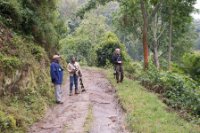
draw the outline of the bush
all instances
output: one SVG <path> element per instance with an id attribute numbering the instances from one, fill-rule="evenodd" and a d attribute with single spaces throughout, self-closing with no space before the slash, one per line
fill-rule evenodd
<path id="1" fill-rule="evenodd" d="M 22 9 L 21 5 L 20 5 L 18 0 L 1 0 L 0 3 L 0 16 L 4 17 L 4 19 L 2 17 L 2 21 L 3 19 L 5 24 L 6 24 L 10 26 L 15 27 L 15 28 L 19 26 L 19 25 L 22 21 L 22 16 L 21 7 Z"/>
<path id="2" fill-rule="evenodd" d="M 35 1 L 29 0 L 0 0 L 0 21 L 5 25 L 10 28 L 12 28 L 15 32 L 26 35 L 32 36 L 34 40 L 42 46 L 47 51 L 51 54 L 60 48 L 58 44 L 59 39 L 66 33 L 66 28 L 63 21 L 59 18 L 61 16 L 60 15 L 57 9 L 57 0 L 46 1 L 46 0 Z"/>
<path id="3" fill-rule="evenodd" d="M 107 32 L 103 37 L 100 45 L 97 49 L 96 51 L 97 55 L 97 61 L 98 61 L 97 65 L 100 66 L 105 66 L 109 63 L 106 61 L 110 61 L 108 62 L 112 63 L 112 58 L 113 52 L 114 52 L 116 48 L 120 48 L 121 50 L 123 60 L 126 61 L 127 59 L 127 55 L 125 50 L 125 46 L 122 44 L 121 44 L 119 40 L 115 34 L 111 32 Z"/>
<path id="4" fill-rule="evenodd" d="M 16 121 L 13 116 L 5 114 L 4 112 L 0 111 L 0 132 L 5 132 L 7 130 L 16 128 Z"/>
<path id="5" fill-rule="evenodd" d="M 34 55 L 35 59 L 38 61 L 42 60 L 41 59 L 41 57 L 42 59 L 45 53 L 44 49 L 41 47 L 36 45 L 32 45 L 31 48 L 31 54 Z"/>
<path id="6" fill-rule="evenodd" d="M 128 76 L 130 74 L 135 74 L 132 76 L 136 77 L 140 74 L 143 69 L 142 65 L 140 64 L 142 63 L 136 62 L 131 61 L 129 62 L 125 62 L 124 65 L 124 71 L 127 72 Z"/>
<path id="7" fill-rule="evenodd" d="M 18 69 L 22 64 L 22 62 L 18 59 L 20 58 L 8 56 L 1 56 L 0 59 L 0 65 L 2 65 L 2 68 L 6 71 L 12 71 Z"/>
<path id="8" fill-rule="evenodd" d="M 177 74 L 168 73 L 164 73 L 162 74 L 161 75 L 161 83 L 166 89 L 164 95 L 166 97 L 170 100 L 166 101 L 174 108 L 178 108 L 176 109 L 182 108 L 192 112 L 193 114 L 198 115 L 200 116 L 200 101 L 199 96 L 200 98 L 200 92 L 198 83 L 190 78 L 189 77 Z"/>
<path id="9" fill-rule="evenodd" d="M 181 68 L 179 69 L 181 69 L 187 74 L 194 79 L 198 81 L 200 81 L 200 54 L 199 52 L 195 52 L 193 53 L 187 53 L 183 56 L 182 60 L 182 64 L 178 66 Z"/>
<path id="10" fill-rule="evenodd" d="M 87 38 L 73 37 L 75 38 L 69 37 L 67 38 L 66 38 L 62 40 L 61 40 L 60 44 L 61 44 L 63 48 L 61 52 L 62 56 L 63 54 L 67 62 L 70 62 L 70 58 L 73 56 L 77 57 L 78 60 L 85 64 L 86 61 L 86 64 L 90 66 L 95 65 L 96 65 L 96 55 L 94 45 L 93 47 L 91 43 Z"/>
<path id="11" fill-rule="evenodd" d="M 190 78 L 190 77 L 179 74 L 168 72 L 160 72 L 153 68 L 150 68 L 147 72 L 143 73 L 140 78 L 139 78 L 142 83 L 148 88 L 162 94 L 166 99 L 165 100 L 166 103 L 175 109 L 182 109 L 192 113 L 193 115 L 197 115 L 200 116 L 200 88 L 199 83 Z"/>

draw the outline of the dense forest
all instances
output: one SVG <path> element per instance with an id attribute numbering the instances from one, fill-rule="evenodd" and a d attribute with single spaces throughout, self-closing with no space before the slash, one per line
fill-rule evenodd
<path id="1" fill-rule="evenodd" d="M 0 0 L 0 100 L 0 132 L 26 132 L 28 127 L 37 121 L 41 119 L 47 109 L 54 104 L 53 99 L 54 95 L 49 74 L 49 66 L 53 54 L 59 53 L 62 57 L 62 65 L 65 67 L 71 57 L 76 56 L 81 65 L 89 67 L 99 67 L 105 69 L 113 69 L 112 64 L 112 56 L 115 48 L 120 48 L 122 54 L 125 76 L 133 82 L 137 82 L 145 88 L 147 92 L 152 93 L 159 96 L 161 101 L 173 112 L 176 112 L 183 119 L 196 127 L 188 131 L 185 126 L 185 131 L 195 132 L 199 132 L 200 118 L 200 51 L 200 20 L 195 20 L 190 14 L 197 11 L 194 7 L 197 0 L 136 0 L 31 0 Z M 143 132 L 146 130 L 134 128 L 134 119 L 128 119 L 128 122 L 132 124 L 131 131 Z"/>

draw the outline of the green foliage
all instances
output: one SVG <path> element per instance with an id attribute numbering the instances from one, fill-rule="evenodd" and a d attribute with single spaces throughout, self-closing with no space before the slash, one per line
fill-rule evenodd
<path id="1" fill-rule="evenodd" d="M 183 56 L 181 65 L 179 65 L 179 68 L 183 70 L 186 74 L 190 75 L 190 77 L 198 81 L 200 80 L 200 54 L 199 52 L 196 52 L 192 53 L 187 53 Z"/>
<path id="2" fill-rule="evenodd" d="M 21 12 L 22 7 L 20 2 L 18 1 L 20 0 L 1 0 L 0 3 L 0 15 L 3 22 L 10 26 L 17 28 L 19 27 L 19 23 L 23 22 L 22 21 L 22 10 Z"/>
<path id="3" fill-rule="evenodd" d="M 61 52 L 62 56 L 63 54 L 67 62 L 70 62 L 70 58 L 73 56 L 77 57 L 78 60 L 83 62 L 86 61 L 87 63 L 87 65 L 95 65 L 96 55 L 94 49 L 94 48 L 89 40 L 87 39 L 77 37 L 77 38 L 68 37 L 68 38 L 62 40 L 60 43 L 61 44 L 63 48 Z"/>
<path id="4" fill-rule="evenodd" d="M 180 75 L 176 74 L 168 73 L 165 73 L 161 74 L 161 83 L 166 89 L 164 94 L 168 99 L 166 102 L 172 106 L 173 108 L 178 109 L 182 108 L 192 112 L 195 115 L 200 115 L 200 111 L 199 113 L 200 107 L 200 98 L 199 100 L 200 94 L 199 85 L 193 80 L 185 76 Z"/>
<path id="5" fill-rule="evenodd" d="M 0 110 L 0 132 L 2 132 L 6 131 L 10 129 L 12 129 L 12 130 L 16 128 L 16 121 L 12 115 L 8 115 L 3 112 Z"/>
<path id="6" fill-rule="evenodd" d="M 0 50 L 0 99 L 0 132 L 8 133 L 17 132 L 25 132 L 30 125 L 42 118 L 43 115 L 48 106 L 52 104 L 54 99 L 54 95 L 50 80 L 49 69 L 49 61 L 47 53 L 50 55 L 59 49 L 58 40 L 62 38 L 66 31 L 65 25 L 60 16 L 59 12 L 57 10 L 57 0 L 0 0 L 0 45 L 1 43 Z"/>
<path id="7" fill-rule="evenodd" d="M 69 60 L 72 55 L 76 56 L 81 63 L 91 66 L 94 65 L 96 65 L 97 60 L 96 49 L 97 48 L 99 43 L 100 43 L 100 39 L 104 34 L 107 30 L 107 26 L 105 23 L 105 17 L 99 15 L 95 18 L 92 16 L 96 16 L 96 14 L 92 12 L 85 15 L 85 19 L 83 20 L 82 21 L 77 29 L 72 33 L 65 38 L 60 41 L 60 45 L 62 46 L 61 54 L 64 55 L 65 59 L 69 62 Z"/>
<path id="8" fill-rule="evenodd" d="M 16 70 L 20 68 L 22 64 L 21 60 L 20 60 L 16 57 L 6 56 L 0 55 L 0 67 L 1 65 L 3 69 L 7 72 Z"/>
<path id="9" fill-rule="evenodd" d="M 200 50 L 200 34 L 199 37 L 196 41 L 195 48 L 195 49 Z"/>
<path id="10" fill-rule="evenodd" d="M 48 58 L 44 55 L 46 55 L 46 53 L 42 47 L 37 44 L 33 43 L 31 40 L 25 40 L 20 36 L 14 35 L 13 38 L 10 38 L 9 43 L 3 43 L 0 56 L 0 65 L 5 72 L 9 72 L 10 73 L 15 72 L 15 70 L 19 70 L 23 68 L 26 64 L 31 64 L 31 60 L 28 60 L 33 57 L 38 61 L 45 60 Z"/>
<path id="11" fill-rule="evenodd" d="M 135 77 L 140 74 L 143 69 L 143 65 L 142 67 L 141 63 L 137 62 L 129 61 L 130 62 L 125 62 L 123 66 L 124 66 L 124 69 L 128 76 Z"/>
<path id="12" fill-rule="evenodd" d="M 106 23 L 106 18 L 104 16 L 100 15 L 94 11 L 94 12 L 87 13 L 77 29 L 76 30 L 74 34 L 74 36 L 78 37 L 87 38 L 92 44 L 93 45 L 98 45 L 102 36 L 109 30 L 109 26 Z M 97 17 L 94 17 L 95 16 Z"/>
<path id="13" fill-rule="evenodd" d="M 31 53 L 35 58 L 36 60 L 41 61 L 41 59 L 42 59 L 45 52 L 44 53 L 44 49 L 39 46 L 35 45 L 34 45 L 32 46 L 31 47 Z"/>
<path id="14" fill-rule="evenodd" d="M 27 129 L 30 124 L 32 124 L 40 119 L 41 119 L 47 108 L 47 106 L 53 104 L 54 95 L 53 94 L 53 89 L 49 89 L 47 85 L 42 88 L 39 84 L 38 86 L 38 90 L 33 91 L 32 88 L 26 89 L 23 93 L 19 94 L 16 94 L 12 96 L 1 97 L 1 101 L 0 108 L 2 112 L 0 111 L 0 131 L 3 132 L 14 132 L 12 131 L 26 132 Z M 4 116 L 5 113 L 2 113 L 6 111 L 6 115 Z M 40 104 L 37 103 L 39 102 Z"/>
<path id="15" fill-rule="evenodd" d="M 170 13 L 169 13 L 172 8 L 172 25 L 173 29 L 172 44 L 172 61 L 177 62 L 181 60 L 182 55 L 186 52 L 190 51 L 194 44 L 194 40 L 196 39 L 196 34 L 192 24 L 192 18 L 190 14 L 194 9 L 193 6 L 196 0 L 192 0 L 186 1 L 182 0 L 176 1 L 160 1 L 154 0 L 156 1 L 144 1 L 146 12 L 147 10 L 148 28 L 148 35 L 147 33 L 148 41 L 148 45 L 150 49 L 150 52 L 154 53 L 158 53 L 159 60 L 166 60 L 168 57 L 169 33 L 170 21 L 169 22 Z M 142 47 L 142 36 L 141 36 L 143 29 L 143 19 L 141 9 L 141 0 L 129 0 L 125 1 L 119 1 L 120 7 L 120 11 L 116 12 L 114 17 L 115 19 L 115 27 L 117 28 L 117 32 L 121 39 L 128 49 L 128 51 L 132 58 L 142 60 L 141 58 L 143 54 L 141 47 Z M 160 2 L 160 6 L 156 7 Z M 162 63 L 160 63 L 162 68 Z"/>
<path id="16" fill-rule="evenodd" d="M 97 7 L 98 4 L 104 5 L 109 2 L 113 0 L 89 0 L 87 4 L 85 4 L 85 6 L 79 10 L 76 14 L 78 16 L 82 18 L 84 17 L 85 13 Z"/>
<path id="17" fill-rule="evenodd" d="M 112 62 L 112 56 L 116 48 L 120 48 L 121 50 L 123 60 L 126 61 L 126 54 L 125 47 L 121 44 L 119 40 L 115 34 L 111 32 L 107 32 L 102 38 L 100 44 L 100 45 L 97 50 L 97 54 L 98 66 L 105 66 L 107 63 L 107 59 L 111 64 Z"/>
<path id="18" fill-rule="evenodd" d="M 44 113 L 48 105 L 52 104 L 54 99 L 54 95 L 53 90 L 51 86 L 49 71 L 49 60 L 47 54 L 44 49 L 36 43 L 31 40 L 33 39 L 28 39 L 25 37 L 17 35 L 18 34 L 7 35 L 6 32 L 12 32 L 5 28 L 1 30 L 3 41 L 1 46 L 0 61 L 0 96 L 0 132 L 8 133 L 15 132 L 25 132 L 29 125 L 40 119 Z M 8 39 L 6 40 L 4 39 L 4 35 Z"/>
<path id="19" fill-rule="evenodd" d="M 41 69 L 43 67 L 36 68 L 38 67 L 36 61 L 35 64 L 32 68 L 29 76 L 22 80 L 25 80 L 23 81 L 30 80 L 28 84 L 24 90 L 20 90 L 20 92 L 16 92 L 11 95 L 7 95 L 10 93 L 6 93 L 8 94 L 4 96 L 1 96 L 0 103 L 0 109 L 4 112 L 6 112 L 7 116 L 12 116 L 13 119 L 10 119 L 15 122 L 15 126 L 9 126 L 6 130 L 5 128 L 0 126 L 0 130 L 0 131 L 5 132 L 12 132 L 14 131 L 25 132 L 30 124 L 32 124 L 38 120 L 41 119 L 46 110 L 48 106 L 49 105 L 53 104 L 54 99 L 54 95 L 53 91 L 54 91 L 51 87 L 49 74 L 48 76 L 49 69 L 45 70 Z M 4 119 L 4 117 L 0 115 L 0 124 L 1 126 L 1 118 Z M 21 85 L 20 87 L 24 86 L 24 84 L 19 84 Z"/>
<path id="20" fill-rule="evenodd" d="M 184 120 L 178 116 L 175 112 L 171 111 L 168 111 L 168 107 L 163 103 L 157 95 L 153 93 L 148 91 L 137 82 L 130 79 L 126 78 L 122 84 L 117 84 L 114 78 L 113 77 L 112 72 L 108 70 L 106 74 L 108 78 L 116 89 L 117 90 L 116 92 L 121 105 L 122 105 L 123 109 L 126 110 L 126 120 L 128 127 L 129 128 L 131 132 L 146 133 L 181 133 L 196 133 L 200 132 L 200 128 L 199 126 Z"/>
<path id="21" fill-rule="evenodd" d="M 63 21 L 60 17 L 60 15 L 56 8 L 57 4 L 57 0 L 46 1 L 46 0 L 37 1 L 29 0 L 30 1 L 24 0 L 1 0 L 0 3 L 0 15 L 1 15 L 0 19 L 3 23 L 9 27 L 14 29 L 14 31 L 31 36 L 42 46 L 50 53 L 54 52 L 59 49 L 58 42 L 61 37 L 66 33 L 66 29 L 65 25 Z"/>
<path id="22" fill-rule="evenodd" d="M 196 37 L 197 39 L 197 34 L 192 24 L 189 24 L 185 25 L 185 27 L 186 31 L 178 34 L 182 34 L 176 38 L 173 45 L 174 50 L 171 52 L 173 52 L 172 55 L 173 61 L 179 63 L 182 61 L 182 58 L 184 54 L 190 52 L 194 50 L 192 49 L 195 43 Z"/>
<path id="23" fill-rule="evenodd" d="M 172 107 L 178 110 L 178 109 L 182 109 L 187 111 L 188 112 L 193 114 L 194 115 L 200 116 L 200 111 L 199 113 L 200 107 L 200 98 L 199 100 L 200 94 L 199 85 L 197 82 L 186 76 L 174 73 L 166 72 L 160 72 L 155 69 L 157 68 L 151 68 L 151 69 L 141 75 L 139 79 L 143 84 L 144 85 L 148 88 L 163 95 L 166 99 L 165 100 L 166 103 Z"/>

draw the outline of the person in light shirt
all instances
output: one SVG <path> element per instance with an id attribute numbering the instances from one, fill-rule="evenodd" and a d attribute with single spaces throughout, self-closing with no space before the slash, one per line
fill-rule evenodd
<path id="1" fill-rule="evenodd" d="M 79 94 L 78 87 L 78 80 L 79 76 L 82 77 L 82 75 L 79 63 L 77 62 L 75 57 L 72 57 L 71 60 L 72 61 L 68 64 L 67 69 L 69 73 L 70 87 L 70 94 L 68 95 L 72 96 L 73 94 L 72 95 L 73 90 L 73 86 L 75 86 L 75 94 Z"/>

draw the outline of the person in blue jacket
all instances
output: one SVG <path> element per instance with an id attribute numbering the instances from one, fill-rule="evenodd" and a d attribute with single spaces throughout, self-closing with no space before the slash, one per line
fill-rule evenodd
<path id="1" fill-rule="evenodd" d="M 63 69 L 60 65 L 59 63 L 60 57 L 59 55 L 55 55 L 54 54 L 53 59 L 51 63 L 50 70 L 51 79 L 53 84 L 54 84 L 55 90 L 56 103 L 60 104 L 64 103 L 62 101 L 62 91 L 61 87 L 63 80 Z"/>

